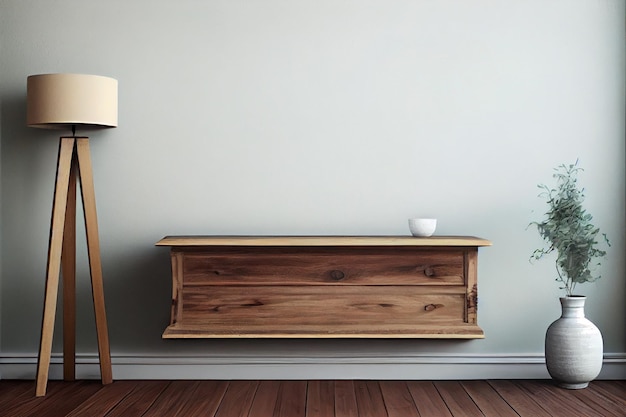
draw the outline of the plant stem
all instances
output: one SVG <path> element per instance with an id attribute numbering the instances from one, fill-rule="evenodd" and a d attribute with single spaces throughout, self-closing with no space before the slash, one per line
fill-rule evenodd
<path id="1" fill-rule="evenodd" d="M 566 294 L 567 296 L 571 296 L 571 292 L 573 288 L 571 290 L 570 287 L 568 284 L 568 281 L 563 279 L 563 277 L 557 263 L 555 263 L 555 268 L 559 277 L 558 280 L 564 284 L 565 285 L 564 289 L 566 290 Z"/>

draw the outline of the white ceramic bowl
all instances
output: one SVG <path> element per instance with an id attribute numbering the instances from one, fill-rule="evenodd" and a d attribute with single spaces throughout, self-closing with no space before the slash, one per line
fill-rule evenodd
<path id="1" fill-rule="evenodd" d="M 408 220 L 410 230 L 412 235 L 418 237 L 427 237 L 432 235 L 435 231 L 437 223 L 437 219 L 429 218 L 412 218 Z"/>

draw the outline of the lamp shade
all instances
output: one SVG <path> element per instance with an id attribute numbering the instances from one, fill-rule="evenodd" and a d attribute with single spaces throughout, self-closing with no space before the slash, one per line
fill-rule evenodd
<path id="1" fill-rule="evenodd" d="M 27 77 L 27 126 L 41 128 L 61 128 L 78 125 L 85 127 L 92 127 L 101 128 L 117 126 L 118 88 L 118 83 L 115 79 L 103 76 L 79 74 L 40 74 Z"/>

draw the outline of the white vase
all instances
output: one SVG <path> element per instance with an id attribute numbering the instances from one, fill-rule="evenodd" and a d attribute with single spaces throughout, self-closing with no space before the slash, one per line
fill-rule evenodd
<path id="1" fill-rule="evenodd" d="M 592 322 L 585 318 L 584 309 L 586 297 L 582 296 L 561 297 L 562 316 L 552 323 L 547 329 L 545 343 L 545 353 L 546 365 L 549 373 L 559 386 L 569 389 L 579 389 L 587 387 L 590 382 L 598 376 L 601 370 L 603 358 L 603 342 L 601 332 Z"/>

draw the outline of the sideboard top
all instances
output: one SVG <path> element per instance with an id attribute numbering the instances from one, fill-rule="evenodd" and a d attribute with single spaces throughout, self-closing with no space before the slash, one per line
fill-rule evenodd
<path id="1" fill-rule="evenodd" d="M 468 236 L 436 236 L 419 238 L 410 236 L 166 236 L 154 245 L 158 246 L 187 247 L 210 246 L 255 246 L 259 247 L 282 246 L 406 246 L 439 247 L 447 246 L 468 247 L 491 246 L 491 242 L 485 239 Z"/>

